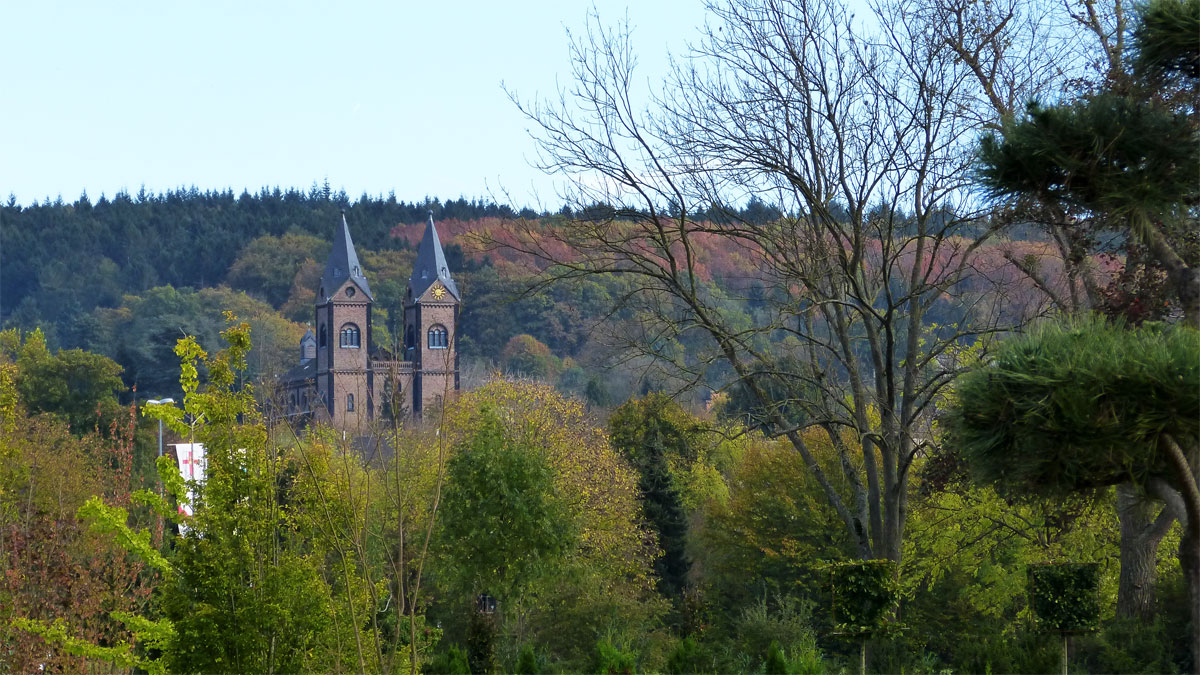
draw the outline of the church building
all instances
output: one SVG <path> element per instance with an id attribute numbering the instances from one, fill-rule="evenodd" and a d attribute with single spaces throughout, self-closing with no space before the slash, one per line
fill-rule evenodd
<path id="1" fill-rule="evenodd" d="M 315 333 L 311 328 L 300 341 L 300 363 L 282 378 L 281 389 L 289 416 L 310 415 L 345 431 L 367 432 L 372 422 L 393 414 L 417 420 L 459 389 L 456 329 L 461 296 L 451 277 L 431 212 L 404 297 L 403 345 L 375 345 L 370 327 L 374 297 L 355 250 L 344 214 L 316 295 L 314 319 Z"/>

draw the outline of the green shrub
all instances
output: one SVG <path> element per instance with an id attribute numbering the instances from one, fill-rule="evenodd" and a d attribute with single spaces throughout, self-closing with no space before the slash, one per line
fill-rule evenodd
<path id="1" fill-rule="evenodd" d="M 777 641 L 783 651 L 790 652 L 805 644 L 815 644 L 811 623 L 811 604 L 801 599 L 781 595 L 775 597 L 773 603 L 764 595 L 753 605 L 743 610 L 734 627 L 738 649 L 757 658 L 769 651 L 769 644 Z"/>
<path id="2" fill-rule="evenodd" d="M 1061 563 L 1030 566 L 1028 571 L 1030 600 L 1042 630 L 1062 632 L 1078 632 L 1095 630 L 1099 623 L 1099 567 L 1093 563 Z"/>
<path id="3" fill-rule="evenodd" d="M 607 637 L 597 643 L 595 658 L 591 671 L 601 675 L 614 674 L 631 675 L 636 672 L 637 653 L 627 648 L 622 648 L 615 645 Z"/>
<path id="4" fill-rule="evenodd" d="M 1149 623 L 1139 619 L 1123 618 L 1108 622 L 1097 635 L 1075 640 L 1076 654 L 1074 662 L 1091 672 L 1134 673 L 1154 673 L 1185 672 L 1174 659 L 1183 640 L 1172 640 L 1161 618 Z"/>
<path id="5" fill-rule="evenodd" d="M 452 645 L 449 650 L 441 654 L 427 666 L 426 671 L 432 675 L 470 675 L 471 671 L 466 653 L 457 646 Z"/>
<path id="6" fill-rule="evenodd" d="M 764 670 L 767 675 L 789 675 L 790 671 L 789 664 L 778 642 L 772 642 L 767 653 Z"/>
<path id="7" fill-rule="evenodd" d="M 790 672 L 796 675 L 819 675 L 830 670 L 817 644 L 815 637 L 810 633 L 803 638 L 793 643 L 789 649 L 790 656 L 789 660 Z"/>
<path id="8" fill-rule="evenodd" d="M 897 593 L 895 581 L 895 562 L 887 560 L 869 560 L 833 564 L 829 566 L 831 577 L 832 613 L 839 632 L 852 635 L 867 635 L 879 632 L 886 625 L 888 612 L 897 604 Z"/>
<path id="9" fill-rule="evenodd" d="M 684 675 L 692 673 L 706 673 L 713 672 L 713 659 L 709 657 L 698 643 L 692 637 L 686 637 L 677 644 L 668 657 L 665 672 L 669 674 L 677 674 Z"/>
<path id="10" fill-rule="evenodd" d="M 538 661 L 537 656 L 532 645 L 526 644 L 521 649 L 513 672 L 518 675 L 536 675 L 541 671 Z"/>
<path id="11" fill-rule="evenodd" d="M 819 675 L 831 670 L 817 647 L 815 639 L 810 635 L 805 639 L 795 642 L 789 653 L 785 651 L 778 642 L 773 641 L 768 648 L 764 665 L 764 672 L 769 675 Z"/>

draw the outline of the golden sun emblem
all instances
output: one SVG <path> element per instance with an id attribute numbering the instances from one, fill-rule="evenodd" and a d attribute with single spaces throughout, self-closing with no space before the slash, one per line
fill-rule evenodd
<path id="1" fill-rule="evenodd" d="M 440 300 L 444 297 L 446 293 L 446 289 L 439 283 L 435 283 L 431 290 L 431 294 L 434 300 Z"/>

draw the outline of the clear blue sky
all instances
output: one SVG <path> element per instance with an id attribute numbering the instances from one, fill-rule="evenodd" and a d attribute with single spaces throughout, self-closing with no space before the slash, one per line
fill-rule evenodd
<path id="1" fill-rule="evenodd" d="M 666 50 L 681 52 L 704 18 L 701 0 L 644 1 L 612 0 L 416 2 L 59 2 L 3 2 L 0 12 L 5 35 L 0 45 L 4 76 L 0 104 L 0 198 L 13 193 L 21 205 L 59 196 L 73 202 L 85 189 L 93 201 L 102 193 L 156 191 L 191 185 L 208 189 L 308 186 L 325 179 L 352 195 L 395 193 L 398 199 L 485 197 L 507 188 L 515 205 L 557 205 L 553 183 L 528 165 L 535 150 L 525 131 L 527 125 L 500 88 L 502 81 L 524 98 L 549 94 L 570 78 L 566 29 L 580 30 L 593 3 L 605 24 L 628 16 L 633 27 L 642 78 L 659 80 L 666 69 Z"/>

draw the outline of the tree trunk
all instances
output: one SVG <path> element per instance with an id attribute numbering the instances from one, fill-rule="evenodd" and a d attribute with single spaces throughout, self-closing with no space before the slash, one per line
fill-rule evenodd
<path id="1" fill-rule="evenodd" d="M 1135 221 L 1135 232 L 1140 231 L 1144 242 L 1152 256 L 1163 266 L 1170 282 L 1174 286 L 1183 311 L 1186 323 L 1194 327 L 1200 328 L 1200 270 L 1189 266 L 1179 255 L 1163 233 L 1147 219 L 1142 220 L 1140 229 Z"/>
<path id="2" fill-rule="evenodd" d="M 1172 436 L 1164 433 L 1161 437 L 1162 445 L 1186 509 L 1186 520 L 1179 551 L 1179 558 L 1187 589 L 1191 614 L 1191 649 L 1193 664 L 1193 672 L 1200 671 L 1200 488 L 1197 484 L 1196 470 L 1180 446 Z"/>
<path id="3" fill-rule="evenodd" d="M 1134 485 L 1127 483 L 1117 486 L 1117 513 L 1120 525 L 1120 569 L 1116 616 L 1152 620 L 1156 611 L 1156 574 L 1157 554 L 1160 543 L 1174 519 L 1164 512 L 1155 517 L 1155 504 L 1140 493 Z"/>
<path id="4" fill-rule="evenodd" d="M 1179 551 L 1179 558 L 1186 586 L 1191 615 L 1191 640 L 1192 668 L 1191 672 L 1200 672 L 1200 541 L 1190 529 L 1185 529 L 1185 533 L 1180 542 Z"/>

